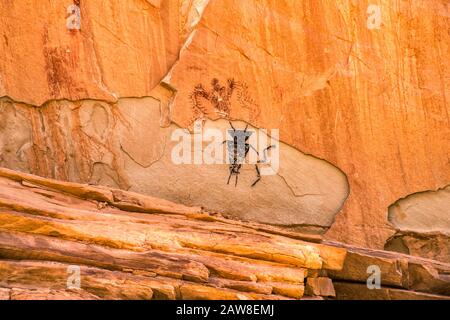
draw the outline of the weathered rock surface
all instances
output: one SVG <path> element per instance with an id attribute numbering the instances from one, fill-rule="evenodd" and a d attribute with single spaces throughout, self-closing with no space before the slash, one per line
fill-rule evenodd
<path id="1" fill-rule="evenodd" d="M 141 181 L 134 182 L 135 171 L 154 164 L 164 145 L 153 143 L 162 137 L 149 123 L 157 120 L 162 127 L 173 123 L 186 128 L 196 117 L 217 118 L 219 114 L 245 121 L 258 128 L 280 128 L 280 141 L 291 147 L 331 163 L 347 175 L 351 193 L 326 238 L 381 249 L 396 231 L 385 218 L 388 206 L 401 198 L 421 190 L 433 190 L 449 184 L 450 121 L 449 116 L 450 67 L 447 62 L 450 55 L 449 8 L 446 0 L 384 0 L 380 2 L 381 22 L 378 29 L 367 28 L 367 3 L 363 1 L 269 1 L 209 0 L 126 1 L 112 0 L 107 2 L 81 1 L 81 30 L 66 30 L 66 13 L 71 1 L 3 1 L 0 5 L 0 95 L 28 105 L 28 112 L 16 112 L 17 107 L 7 107 L 0 122 L 1 165 L 59 179 L 107 184 L 127 189 L 134 185 L 136 190 L 191 204 L 196 201 L 183 183 L 184 171 L 177 176 L 168 170 L 163 177 L 176 187 L 156 193 Z M 234 193 L 239 200 L 228 197 L 232 192 L 215 191 L 224 194 L 220 200 L 232 202 L 235 209 L 246 206 L 248 198 L 263 211 L 247 216 L 259 220 L 271 209 L 273 223 L 310 224 L 313 216 L 322 232 L 330 223 L 344 197 L 346 184 L 331 178 L 327 183 L 314 185 L 332 199 L 324 204 L 322 196 L 310 196 L 290 202 L 291 208 L 270 208 L 273 204 L 254 197 L 255 191 L 243 187 L 246 181 Z M 107 103 L 117 103 L 116 110 L 124 106 L 130 114 L 134 109 L 123 104 L 121 99 L 128 97 L 154 97 L 162 116 L 144 109 L 128 124 L 137 134 L 121 141 L 120 148 L 131 151 L 130 158 L 120 159 L 107 143 L 116 118 L 110 118 Z M 292 190 L 280 182 L 266 179 L 259 185 L 282 194 L 309 194 L 310 187 L 297 182 Z M 227 80 L 235 78 L 235 91 L 229 96 L 218 97 L 211 87 L 213 78 L 218 78 L 219 92 L 226 92 Z M 79 112 L 78 123 L 70 123 L 65 116 Z M 93 106 L 82 109 L 81 102 L 67 103 L 88 99 Z M 299 202 L 299 211 L 294 220 L 291 207 Z M 409 244 L 412 253 L 423 254 L 417 245 Z M 216 188 L 207 184 L 200 192 L 207 194 Z M 301 179 L 310 185 L 314 177 L 301 175 Z M 325 209 L 316 216 L 311 215 L 312 208 Z M 63 134 L 67 128 L 76 128 L 68 137 Z M 156 87 L 163 81 L 169 93 Z M 330 197 L 329 186 L 334 184 L 336 193 Z M 50 110 L 61 108 L 61 113 Z"/>
<path id="2" fill-rule="evenodd" d="M 131 192 L 46 179 L 0 168 L 0 296 L 4 299 L 275 299 L 302 298 L 308 273 L 323 269 L 338 270 L 343 266 L 346 250 L 316 243 L 319 239 L 306 234 L 305 238 L 315 243 L 292 238 L 288 232 L 276 227 L 240 222 L 209 214 L 196 207 L 189 207 Z M 70 270 L 75 266 L 79 267 L 81 289 L 68 288 Z"/>
<path id="3" fill-rule="evenodd" d="M 53 102 L 38 108 L 4 99 L 0 101 L 0 116 L 3 124 L 0 130 L 0 141 L 4 142 L 0 165 L 57 179 L 97 184 L 139 192 L 189 205 L 202 206 L 211 211 L 219 212 L 246 220 L 285 226 L 314 233 L 322 233 L 330 227 L 348 195 L 348 184 L 345 176 L 341 171 L 325 161 L 306 155 L 283 143 L 277 141 L 272 153 L 279 156 L 277 174 L 263 177 L 255 187 L 249 187 L 256 179 L 255 165 L 245 164 L 236 187 L 234 177 L 228 186 L 227 181 L 229 173 L 228 165 L 218 159 L 219 164 L 194 165 L 195 151 L 194 134 L 184 133 L 189 139 L 190 150 L 183 151 L 190 159 L 189 163 L 178 165 L 175 158 L 179 154 L 176 147 L 182 142 L 177 136 L 171 137 L 176 130 L 183 132 L 174 124 L 161 129 L 162 118 L 160 102 L 153 98 L 121 99 L 114 104 L 89 100 L 74 103 L 66 101 Z M 223 139 L 230 139 L 226 131 L 231 128 L 226 120 L 206 121 L 201 132 L 206 133 L 210 129 L 218 129 L 224 138 L 201 143 L 204 150 L 199 151 L 201 158 L 208 145 L 216 146 L 225 155 L 226 147 L 222 145 Z M 234 121 L 234 127 L 244 129 L 245 123 Z M 160 87 L 157 94 L 162 96 L 169 91 Z M 257 137 L 257 132 L 254 127 L 249 127 Z M 270 145 L 272 140 L 263 133 Z"/>
<path id="4" fill-rule="evenodd" d="M 326 277 L 318 277 L 316 278 L 310 277 L 307 279 L 306 290 L 306 294 L 310 296 L 336 297 L 336 295 L 334 287 L 331 279 Z"/>
<path id="5" fill-rule="evenodd" d="M 48 0 L 31 2 L 20 0 L 0 3 L 0 10 L 2 19 L 0 51 L 4 57 L 0 62 L 0 96 L 8 96 L 14 99 L 36 105 L 41 105 L 50 100 L 59 99 L 77 100 L 86 98 L 113 101 L 120 97 L 145 95 L 157 85 L 177 58 L 181 45 L 181 39 L 179 27 L 180 19 L 178 1 L 138 1 L 126 2 L 117 0 L 105 2 L 80 1 L 81 17 L 81 30 L 67 30 L 66 25 L 66 9 L 74 2 L 63 0 L 52 1 Z"/>
<path id="6" fill-rule="evenodd" d="M 354 247 L 335 242 L 323 242 L 318 235 L 304 234 L 269 225 L 227 219 L 218 214 L 211 214 L 198 207 L 190 207 L 136 193 L 111 188 L 58 181 L 0 168 L 0 299 L 11 299 L 303 299 L 324 299 L 449 299 L 450 264 L 392 252 Z M 382 289 L 370 290 L 366 287 L 367 266 L 379 265 Z M 74 267 L 80 274 L 79 288 L 74 288 L 73 273 Z"/>
<path id="7" fill-rule="evenodd" d="M 437 233 L 426 233 L 404 232 L 395 232 L 395 235 L 388 239 L 385 245 L 385 250 L 400 252 L 422 257 L 446 262 L 450 262 L 450 236 Z"/>
<path id="8" fill-rule="evenodd" d="M 389 208 L 389 212 L 388 219 L 397 230 L 396 234 L 389 239 L 385 245 L 385 249 L 395 251 L 416 255 L 428 258 L 450 262 L 450 186 L 436 191 L 423 192 L 411 195 L 398 201 Z"/>
<path id="9" fill-rule="evenodd" d="M 443 298 L 448 299 L 450 296 L 450 264 L 434 260 L 421 258 L 403 254 L 386 251 L 374 250 L 346 245 L 333 242 L 325 242 L 330 245 L 346 248 L 348 252 L 346 258 L 343 269 L 337 272 L 333 271 L 328 271 L 328 275 L 332 278 L 335 285 L 337 299 L 414 299 Z M 372 273 L 373 267 L 379 268 L 380 276 L 381 289 L 369 289 L 366 282 Z"/>
<path id="10" fill-rule="evenodd" d="M 170 74 L 169 84 L 178 90 L 172 108 L 172 118 L 178 125 L 187 126 L 199 113 L 190 98 L 195 86 L 201 83 L 206 90 L 211 90 L 211 80 L 216 77 L 224 87 L 227 79 L 234 78 L 239 85 L 236 95 L 231 98 L 229 117 L 248 121 L 259 128 L 280 128 L 280 140 L 304 152 L 325 159 L 341 169 L 348 176 L 351 194 L 326 237 L 358 245 L 381 249 L 387 239 L 395 232 L 386 220 L 386 209 L 397 200 L 420 190 L 433 190 L 449 184 L 450 120 L 449 116 L 450 68 L 447 62 L 450 52 L 450 8 L 446 0 L 387 0 L 379 2 L 381 23 L 379 29 L 368 29 L 368 3 L 364 1 L 250 1 L 226 0 L 209 2 L 188 49 L 184 50 Z M 217 117 L 215 110 L 217 103 L 202 99 L 207 117 Z"/>

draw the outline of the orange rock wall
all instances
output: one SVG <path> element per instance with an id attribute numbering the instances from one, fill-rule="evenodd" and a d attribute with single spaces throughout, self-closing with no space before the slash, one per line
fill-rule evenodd
<path id="1" fill-rule="evenodd" d="M 179 49 L 179 18 L 177 1 L 145 1 L 141 0 L 123 1 L 115 0 L 103 2 L 80 0 L 81 30 L 70 30 L 66 28 L 66 9 L 74 2 L 69 0 L 57 0 L 30 1 L 20 0 L 0 2 L 1 26 L 0 52 L 3 57 L 0 61 L 0 96 L 7 95 L 13 99 L 40 106 L 49 100 L 66 98 L 72 100 L 77 100 L 87 98 L 112 101 L 124 96 L 145 96 L 156 86 L 177 58 Z"/>
<path id="2" fill-rule="evenodd" d="M 450 139 L 449 120 L 450 68 L 447 62 L 450 55 L 450 26 L 448 1 L 375 1 L 380 5 L 382 22 L 380 29 L 368 30 L 367 25 L 369 1 L 239 1 L 227 0 L 210 3 L 198 28 L 196 36 L 172 71 L 171 84 L 179 90 L 172 116 L 179 124 L 188 125 L 190 119 L 188 94 L 198 82 L 209 87 L 209 78 L 227 79 L 231 77 L 247 83 L 250 94 L 255 101 L 250 112 L 242 105 L 236 104 L 230 112 L 231 117 L 248 119 L 257 127 L 281 129 L 280 139 L 302 151 L 330 161 L 345 172 L 350 182 L 350 195 L 341 214 L 327 235 L 332 238 L 378 248 L 392 231 L 386 220 L 389 205 L 408 194 L 424 190 L 434 189 L 450 183 Z M 229 13 L 228 17 L 217 19 L 225 12 Z"/>
<path id="3" fill-rule="evenodd" d="M 394 231 L 387 220 L 388 207 L 400 198 L 416 192 L 435 189 L 450 184 L 450 126 L 449 121 L 450 77 L 450 13 L 449 2 L 444 0 L 341 0 L 337 1 L 223 0 L 110 1 L 98 2 L 81 0 L 81 31 L 68 31 L 65 25 L 66 9 L 73 1 L 34 1 L 17 0 L 0 2 L 0 95 L 37 106 L 56 99 L 96 99 L 115 102 L 120 97 L 147 97 L 162 79 L 177 93 L 168 110 L 170 120 L 186 128 L 199 113 L 192 104 L 192 92 L 199 83 L 209 90 L 212 78 L 217 78 L 223 86 L 228 79 L 234 78 L 242 90 L 230 100 L 229 117 L 250 122 L 255 127 L 280 129 L 280 139 L 303 152 L 331 162 L 347 175 L 350 185 L 350 195 L 329 232 L 328 238 L 365 246 L 381 248 Z M 379 29 L 368 29 L 368 4 L 379 4 L 382 19 Z M 204 101 L 202 115 L 213 119 L 219 117 L 210 102 Z"/>

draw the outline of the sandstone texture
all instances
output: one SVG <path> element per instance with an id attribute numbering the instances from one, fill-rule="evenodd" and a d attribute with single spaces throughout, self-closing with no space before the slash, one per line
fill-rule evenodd
<path id="1" fill-rule="evenodd" d="M 198 207 L 190 207 L 137 193 L 104 187 L 58 181 L 0 168 L 0 299 L 8 300 L 131 299 L 147 300 L 154 299 L 208 299 L 245 300 L 264 299 L 450 299 L 450 264 L 386 251 L 354 247 L 340 243 L 323 241 L 320 235 L 304 234 L 269 225 L 228 219 L 216 213 L 209 213 Z M 366 285 L 367 267 L 374 264 L 380 267 L 382 288 L 370 291 Z"/>
<path id="2" fill-rule="evenodd" d="M 450 55 L 450 7 L 446 0 L 377 0 L 382 16 L 377 28 L 368 27 L 368 1 L 188 0 L 80 1 L 81 29 L 67 30 L 67 8 L 75 2 L 69 0 L 15 1 L 0 2 L 0 166 L 59 180 L 103 185 L 221 212 L 227 216 L 288 227 L 286 232 L 297 231 L 325 235 L 326 239 L 366 247 L 401 251 L 448 262 L 448 223 L 448 202 L 439 201 L 440 217 L 424 224 L 423 218 L 431 214 L 422 208 L 435 200 L 435 193 L 426 194 L 409 209 L 401 208 L 407 218 L 393 214 L 388 208 L 398 200 L 425 190 L 435 190 L 447 186 L 450 180 L 450 121 L 449 114 L 450 68 L 447 62 Z M 216 124 L 224 131 L 229 118 L 241 129 L 246 122 L 251 128 L 280 129 L 280 171 L 275 176 L 264 176 L 254 188 L 249 187 L 256 177 L 254 167 L 245 168 L 236 187 L 226 184 L 228 166 L 175 166 L 169 159 L 172 143 L 169 138 L 175 129 L 184 128 L 194 132 L 194 121 L 199 119 L 207 126 Z"/>
<path id="3" fill-rule="evenodd" d="M 80 1 L 81 17 L 81 30 L 67 30 L 66 25 L 66 10 L 74 1 L 65 0 L 21 1 L 2 1 L 0 8 L 2 20 L 0 51 L 4 57 L 0 63 L 0 96 L 8 96 L 16 100 L 39 106 L 50 100 L 65 99 L 76 100 L 86 98 L 113 101 L 122 96 L 141 96 L 151 91 L 160 81 L 177 58 L 180 49 L 179 10 L 177 1 L 121 1 L 117 0 L 104 2 Z"/>
<path id="4" fill-rule="evenodd" d="M 351 246 L 334 242 L 325 242 L 328 245 L 345 248 L 347 253 L 343 269 L 339 271 L 328 271 L 328 276 L 333 279 L 333 283 L 336 291 L 336 299 L 349 300 L 405 300 L 416 299 L 420 300 L 437 299 L 450 299 L 450 265 L 444 262 L 397 253 Z M 380 271 L 380 288 L 369 288 L 367 284 L 369 280 L 369 276 L 373 274 L 374 266 Z"/>
<path id="5" fill-rule="evenodd" d="M 189 99 L 195 85 L 200 84 L 210 91 L 210 79 L 218 78 L 223 86 L 228 78 L 233 78 L 243 87 L 232 101 L 228 116 L 245 120 L 260 128 L 280 128 L 280 140 L 306 153 L 327 160 L 339 168 L 347 175 L 350 185 L 350 195 L 331 230 L 326 234 L 329 238 L 369 247 L 382 248 L 387 238 L 395 232 L 386 219 L 387 208 L 397 200 L 418 191 L 436 189 L 449 184 L 450 176 L 450 129 L 449 116 L 450 68 L 447 62 L 450 52 L 450 26 L 448 1 L 434 0 L 386 0 L 377 2 L 381 11 L 381 24 L 379 29 L 367 28 L 369 1 L 249 1 L 228 0 L 209 2 L 188 49 L 184 51 L 170 73 L 170 85 L 178 89 L 172 108 L 172 118 L 178 125 L 187 126 L 198 113 Z M 206 117 L 217 117 L 213 103 L 204 102 Z"/>
<path id="6" fill-rule="evenodd" d="M 220 149 L 225 157 L 227 146 L 222 144 L 223 139 L 230 139 L 227 132 L 231 126 L 226 120 L 207 121 L 200 132 L 194 133 L 185 132 L 173 124 L 163 128 L 159 124 L 165 120 L 160 118 L 160 102 L 154 98 L 131 99 L 126 97 L 113 104 L 89 100 L 75 102 L 59 101 L 37 108 L 7 100 L 0 101 L 0 117 L 4 126 L 0 129 L 5 142 L 0 162 L 2 166 L 68 181 L 87 182 L 144 193 L 189 205 L 202 206 L 209 210 L 251 221 L 284 226 L 313 233 L 322 233 L 330 227 L 348 195 L 348 184 L 345 175 L 334 166 L 320 159 L 302 153 L 288 145 L 275 141 L 273 153 L 279 157 L 279 167 L 274 175 L 263 176 L 255 187 L 250 187 L 257 177 L 255 165 L 245 164 L 236 186 L 234 176 L 229 186 L 227 182 L 229 172 L 227 163 L 195 165 L 194 161 L 196 148 L 201 156 L 209 144 Z M 176 147 L 182 141 L 172 134 L 178 130 L 189 139 L 190 150 L 183 151 L 192 159 L 187 164 L 178 164 L 174 160 L 178 154 Z M 206 133 L 210 129 L 218 130 L 223 136 L 221 140 L 203 142 L 197 147 L 194 143 L 195 135 Z M 234 127 L 244 129 L 246 123 L 233 121 Z M 248 130 L 257 135 L 259 131 L 250 126 Z M 270 142 L 271 138 L 264 133 L 264 137 Z"/>
<path id="7" fill-rule="evenodd" d="M 301 241 L 297 232 L 294 236 L 280 228 L 236 221 L 207 213 L 196 207 L 188 207 L 152 197 L 115 189 L 55 181 L 0 168 L 0 298 L 5 299 L 171 299 L 301 299 L 304 294 L 306 279 L 320 270 L 340 270 L 344 264 L 346 249 L 320 244 L 320 237 L 305 235 Z M 79 286 L 75 288 L 70 276 L 74 267 L 79 270 Z"/>
<path id="8" fill-rule="evenodd" d="M 395 235 L 388 240 L 385 246 L 386 249 L 439 260 L 450 262 L 450 186 L 440 190 L 425 192 L 414 194 L 398 201 L 389 208 L 389 214 L 388 219 L 394 226 L 398 230 Z"/>

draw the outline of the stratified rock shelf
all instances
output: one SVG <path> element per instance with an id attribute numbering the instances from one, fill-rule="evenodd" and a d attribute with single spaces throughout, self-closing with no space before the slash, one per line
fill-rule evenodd
<path id="1" fill-rule="evenodd" d="M 366 250 L 335 243 L 323 243 L 321 236 L 303 234 L 268 225 L 227 219 L 218 214 L 211 214 L 198 207 L 189 207 L 164 200 L 126 191 L 97 186 L 58 181 L 0 168 L 0 299 L 321 299 L 381 298 L 385 299 L 412 298 L 446 299 L 450 296 L 449 287 L 450 265 L 443 263 L 399 254 Z M 367 264 L 377 264 L 381 266 L 383 289 L 371 292 L 365 284 Z M 79 270 L 79 288 L 74 288 L 70 279 L 74 268 Z"/>

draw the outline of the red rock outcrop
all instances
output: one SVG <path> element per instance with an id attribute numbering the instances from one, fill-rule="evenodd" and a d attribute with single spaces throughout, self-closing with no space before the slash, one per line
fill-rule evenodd
<path id="1" fill-rule="evenodd" d="M 102 187 L 59 182 L 0 168 L 0 288 L 7 299 L 188 299 L 301 299 L 304 293 L 305 279 L 323 269 L 338 270 L 342 268 L 347 250 L 319 244 L 320 237 L 304 235 L 300 241 L 298 234 L 292 234 L 276 227 L 240 222 L 209 214 L 196 207 L 189 207 L 134 193 Z M 79 269 L 80 287 L 76 290 L 68 285 L 70 268 Z"/>
<path id="2" fill-rule="evenodd" d="M 228 78 L 233 78 L 244 86 L 249 99 L 241 99 L 237 96 L 229 112 L 230 117 L 248 120 L 256 127 L 281 129 L 280 140 L 308 154 L 330 161 L 347 175 L 350 183 L 350 195 L 331 230 L 326 234 L 329 238 L 369 247 L 382 248 L 387 238 L 395 232 L 386 219 L 387 208 L 400 198 L 419 191 L 434 189 L 447 185 L 450 180 L 449 146 L 450 126 L 448 97 L 450 92 L 450 69 L 446 61 L 450 55 L 450 8 L 447 1 L 436 0 L 402 1 L 392 0 L 380 2 L 381 24 L 379 29 L 367 28 L 369 2 L 365 1 L 249 1 L 210 1 L 188 50 L 184 50 L 170 74 L 170 84 L 178 90 L 173 104 L 172 119 L 179 124 L 186 127 L 195 115 L 189 95 L 198 83 L 209 89 L 211 78 L 218 78 L 223 85 Z M 216 117 L 213 107 L 205 103 L 207 117 Z"/>
<path id="3" fill-rule="evenodd" d="M 347 249 L 347 254 L 343 269 L 339 271 L 331 271 L 327 273 L 333 280 L 337 299 L 378 300 L 404 300 L 417 299 L 421 300 L 438 299 L 450 299 L 450 265 L 439 261 L 390 252 L 350 246 L 334 242 L 326 242 L 326 244 Z M 376 268 L 380 273 L 380 288 L 371 288 L 366 284 L 370 281 L 369 277 Z"/>
<path id="4" fill-rule="evenodd" d="M 323 299 L 407 299 L 411 298 L 450 299 L 450 264 L 389 252 L 347 246 L 339 243 L 323 242 L 320 236 L 290 232 L 274 226 L 227 219 L 218 214 L 210 214 L 197 207 L 189 207 L 144 195 L 110 188 L 57 181 L 0 168 L 0 299 L 284 299 L 318 298 Z M 377 265 L 381 272 L 381 289 L 369 290 L 366 285 L 367 269 L 369 265 Z"/>
<path id="5" fill-rule="evenodd" d="M 321 202 L 323 197 L 297 200 L 295 190 L 288 209 L 276 211 L 275 224 L 280 221 L 311 225 L 311 208 L 321 208 L 326 221 L 317 222 L 321 233 L 333 224 L 325 237 L 357 245 L 381 249 L 399 231 L 387 219 L 388 207 L 399 199 L 418 192 L 441 188 L 450 182 L 450 134 L 449 111 L 450 71 L 447 61 L 450 55 L 449 6 L 446 0 L 383 0 L 378 3 L 381 14 L 379 28 L 367 28 L 369 2 L 348 0 L 338 2 L 296 1 L 183 0 L 149 1 L 80 1 L 81 30 L 67 30 L 67 9 L 72 0 L 16 1 L 0 2 L 0 97 L 9 97 L 2 101 L 0 129 L 1 165 L 57 179 L 106 184 L 127 189 L 132 185 L 124 177 L 153 163 L 162 146 L 151 142 L 160 138 L 159 131 L 147 131 L 146 122 L 155 121 L 162 127 L 176 125 L 188 128 L 196 118 L 215 119 L 221 116 L 244 121 L 256 128 L 280 129 L 280 141 L 302 155 L 306 154 L 325 161 L 308 173 L 299 174 L 299 180 L 310 181 L 328 164 L 336 170 L 325 184 L 315 184 L 313 189 L 325 188 L 327 196 L 333 183 L 337 191 L 331 204 Z M 125 149 L 141 148 L 127 161 L 121 161 L 106 142 L 114 120 L 105 116 L 122 107 L 129 113 L 139 110 L 142 114 L 128 123 L 134 134 L 119 145 Z M 134 190 L 191 204 L 189 188 L 182 186 L 159 195 L 138 180 Z M 152 99 L 160 109 L 158 117 L 135 101 L 123 105 L 122 99 L 132 97 Z M 232 191 L 240 199 L 252 198 L 250 188 L 241 188 Z M 298 201 L 304 203 L 305 214 L 300 210 L 296 219 L 292 218 L 292 207 Z M 64 122 L 72 111 L 79 112 L 79 124 Z M 246 218 L 262 217 L 274 203 L 262 203 L 262 211 Z M 310 194 L 309 186 L 293 183 L 300 186 L 298 195 Z M 275 190 L 288 190 L 289 186 L 280 182 Z M 333 222 L 349 190 L 350 195 Z M 92 107 L 80 108 L 86 99 Z M 165 179 L 176 173 L 167 170 Z M 182 180 L 184 175 L 177 173 L 175 179 Z M 214 188 L 205 183 L 206 192 Z M 221 96 L 232 88 L 233 94 Z M 140 164 L 129 169 L 134 160 Z M 410 253 L 424 254 L 417 249 Z"/>

